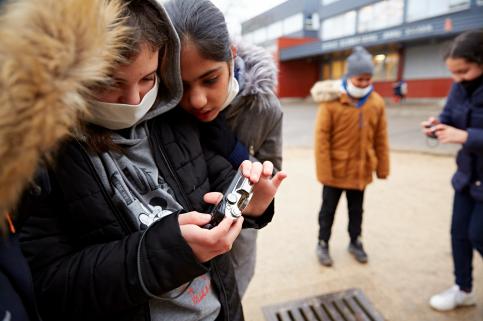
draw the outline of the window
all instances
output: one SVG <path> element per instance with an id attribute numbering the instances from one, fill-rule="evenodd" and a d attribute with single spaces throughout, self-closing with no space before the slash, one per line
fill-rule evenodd
<path id="1" fill-rule="evenodd" d="M 255 42 L 253 40 L 253 32 L 248 32 L 250 33 L 247 33 L 243 35 L 242 35 L 244 42 L 251 43 Z"/>
<path id="2" fill-rule="evenodd" d="M 337 1 L 340 1 L 338 0 L 321 0 L 321 4 L 323 5 L 327 5 L 333 3 Z"/>
<path id="3" fill-rule="evenodd" d="M 331 67 L 329 63 L 324 63 L 322 66 L 322 80 L 332 79 L 331 78 Z"/>
<path id="4" fill-rule="evenodd" d="M 360 33 L 372 31 L 386 28 L 401 24 L 403 21 L 403 12 L 404 0 L 389 0 L 387 1 L 383 1 L 363 7 L 359 12 L 358 32 Z"/>
<path id="5" fill-rule="evenodd" d="M 345 59 L 341 60 L 336 60 L 332 62 L 331 71 L 332 69 L 332 75 L 331 79 L 339 79 L 343 77 L 346 71 L 346 66 L 347 64 Z"/>
<path id="6" fill-rule="evenodd" d="M 283 34 L 286 35 L 302 30 L 303 30 L 304 24 L 304 18 L 302 13 L 301 13 L 288 17 L 283 20 Z"/>
<path id="7" fill-rule="evenodd" d="M 336 16 L 332 18 L 327 19 L 322 22 L 321 35 L 321 39 L 325 41 L 331 39 L 338 38 L 355 34 L 356 24 L 356 11 L 350 11 L 340 15 Z"/>
<path id="8" fill-rule="evenodd" d="M 301 13 L 294 15 L 273 23 L 269 25 L 250 32 L 243 35 L 243 39 L 247 42 L 257 44 L 261 44 L 267 41 L 276 39 L 284 35 L 287 35 L 303 30 L 304 26 L 304 15 Z"/>
<path id="9" fill-rule="evenodd" d="M 399 54 L 395 52 L 391 53 L 385 54 L 377 54 L 373 57 L 374 67 L 374 72 L 373 81 L 393 81 L 397 80 L 397 75 L 399 63 Z"/>
<path id="10" fill-rule="evenodd" d="M 470 0 L 408 0 L 408 4 L 407 21 L 413 21 L 428 18 L 444 14 L 469 8 L 470 4 Z"/>
<path id="11" fill-rule="evenodd" d="M 283 26 L 282 21 L 278 21 L 269 25 L 267 28 L 268 39 L 273 40 L 271 39 L 276 39 L 282 36 L 283 34 Z"/>
<path id="12" fill-rule="evenodd" d="M 305 19 L 305 29 L 308 30 L 316 30 L 318 31 L 320 27 L 320 20 L 319 15 L 318 13 L 314 13 L 310 15 L 308 15 Z"/>
<path id="13" fill-rule="evenodd" d="M 259 44 L 266 41 L 267 39 L 267 32 L 266 28 L 261 28 L 259 29 L 254 31 L 253 33 L 253 37 L 252 39 L 255 44 Z"/>

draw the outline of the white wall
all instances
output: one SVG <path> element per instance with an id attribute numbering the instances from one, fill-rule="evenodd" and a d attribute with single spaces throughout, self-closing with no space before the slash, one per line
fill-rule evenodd
<path id="1" fill-rule="evenodd" d="M 403 76 L 404 80 L 415 79 L 450 78 L 451 76 L 444 63 L 443 59 L 444 47 L 445 47 L 443 43 L 439 43 L 437 44 L 430 44 L 426 45 L 422 44 L 413 46 L 406 47 L 406 54 Z"/>

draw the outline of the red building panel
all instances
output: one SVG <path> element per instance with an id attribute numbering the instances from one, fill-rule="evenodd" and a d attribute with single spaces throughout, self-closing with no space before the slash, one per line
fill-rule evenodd
<path id="1" fill-rule="evenodd" d="M 449 92 L 452 83 L 452 79 L 448 78 L 438 78 L 436 79 L 426 79 L 410 80 L 406 80 L 408 87 L 408 91 L 407 98 L 439 98 L 446 97 Z M 390 97 L 393 95 L 393 91 L 392 86 L 393 82 L 375 82 L 374 85 L 375 89 L 378 93 L 384 97 Z"/>
<path id="2" fill-rule="evenodd" d="M 306 97 L 310 94 L 309 92 L 312 85 L 317 81 L 319 76 L 318 71 L 318 64 L 310 59 L 305 59 L 281 62 L 279 61 L 277 55 L 276 59 L 278 64 L 279 72 L 278 83 L 279 81 L 278 92 L 279 97 Z M 296 38 L 282 37 L 276 40 L 278 49 L 286 48 L 301 45 L 319 40 L 316 38 Z"/>
<path id="3" fill-rule="evenodd" d="M 312 42 L 318 41 L 318 39 L 316 38 L 308 38 L 310 37 L 300 38 L 281 37 L 277 39 L 277 45 L 278 49 L 283 49 L 285 48 L 297 46 Z"/>
<path id="4" fill-rule="evenodd" d="M 279 97 L 299 97 L 303 98 L 310 95 L 310 89 L 318 79 L 318 64 L 314 62 L 302 60 L 296 60 L 279 63 L 279 80 L 278 93 Z"/>

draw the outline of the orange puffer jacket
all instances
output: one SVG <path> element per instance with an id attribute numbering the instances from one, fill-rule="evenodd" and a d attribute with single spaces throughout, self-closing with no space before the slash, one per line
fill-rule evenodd
<path id="1" fill-rule="evenodd" d="M 378 178 L 386 178 L 389 174 L 389 151 L 387 133 L 387 125 L 384 102 L 378 94 L 373 92 L 364 105 L 358 108 L 351 102 L 348 96 L 344 93 L 334 100 L 330 101 L 323 101 L 320 105 L 316 121 L 315 132 L 315 153 L 317 177 L 322 184 L 338 188 L 363 190 L 372 180 L 372 172 L 376 172 Z"/>

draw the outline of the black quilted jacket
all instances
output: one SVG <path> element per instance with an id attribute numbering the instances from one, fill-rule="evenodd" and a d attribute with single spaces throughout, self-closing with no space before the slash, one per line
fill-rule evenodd
<path id="1" fill-rule="evenodd" d="M 231 263 L 226 255 L 222 255 L 205 264 L 198 263 L 191 249 L 181 236 L 177 215 L 170 215 L 153 224 L 145 231 L 140 231 L 127 216 L 114 206 L 107 192 L 103 187 L 91 163 L 86 149 L 79 142 L 68 142 L 61 150 L 56 161 L 56 166 L 36 182 L 39 187 L 26 194 L 19 209 L 19 215 L 27 218 L 21 231 L 22 248 L 31 268 L 41 316 L 47 321 L 56 320 L 149 320 L 148 293 L 161 294 L 173 289 L 209 271 L 222 304 L 221 312 L 217 320 L 243 320 L 243 314 Z M 155 159 L 160 172 L 174 191 L 176 198 L 186 211 L 207 210 L 201 196 L 210 191 L 223 191 L 234 174 L 230 164 L 224 159 L 202 148 L 199 143 L 197 130 L 189 117 L 176 109 L 150 121 L 151 140 Z M 271 220 L 274 211 L 272 205 L 263 216 L 256 220 L 245 220 L 244 226 L 260 228 Z M 140 275 L 146 287 L 141 286 Z"/>

